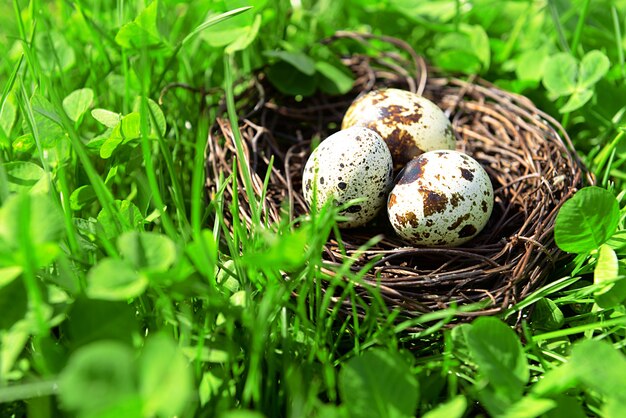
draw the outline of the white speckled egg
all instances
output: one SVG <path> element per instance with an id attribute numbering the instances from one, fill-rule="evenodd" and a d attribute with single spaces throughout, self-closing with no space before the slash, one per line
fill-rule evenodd
<path id="1" fill-rule="evenodd" d="M 425 246 L 454 246 L 462 244 L 473 238 L 484 228 L 492 212 L 494 201 L 494 192 L 488 174 L 478 162 L 469 156 L 459 151 L 442 150 L 424 153 L 407 164 L 388 198 L 387 207 L 389 219 L 396 232 L 403 238 L 416 245 Z"/>
<path id="2" fill-rule="evenodd" d="M 386 145 L 377 133 L 364 127 L 353 127 L 335 133 L 320 143 L 310 156 L 305 166 L 303 174 L 303 192 L 305 200 L 311 207 L 313 200 L 314 190 L 317 190 L 316 205 L 318 209 L 329 201 L 341 206 L 354 198 L 365 198 L 362 202 L 348 207 L 342 214 L 351 219 L 338 225 L 345 228 L 361 226 L 372 220 L 385 204 L 387 194 L 392 185 L 392 158 Z"/>
<path id="3" fill-rule="evenodd" d="M 387 144 L 391 152 L 395 170 L 403 167 L 408 161 L 425 152 L 442 149 L 455 149 L 456 143 L 455 136 L 450 121 L 440 108 L 428 99 L 414 93 L 404 90 L 390 88 L 373 91 L 359 97 L 351 104 L 344 117 L 342 123 L 343 129 L 353 126 L 365 126 L 377 132 Z"/>

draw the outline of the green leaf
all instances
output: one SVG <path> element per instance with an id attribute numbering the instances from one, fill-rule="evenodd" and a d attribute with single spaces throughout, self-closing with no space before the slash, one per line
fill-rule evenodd
<path id="1" fill-rule="evenodd" d="M 575 58 L 568 53 L 559 53 L 550 57 L 545 64 L 543 80 L 544 86 L 549 90 L 552 95 L 561 96 L 572 94 L 576 90 L 577 82 L 578 63 Z"/>
<path id="2" fill-rule="evenodd" d="M 536 383 L 532 386 L 532 394 L 538 397 L 553 397 L 559 394 L 561 394 L 575 387 L 579 384 L 578 376 L 574 365 L 570 363 L 565 363 L 544 373 L 543 377 Z"/>
<path id="3" fill-rule="evenodd" d="M 510 327 L 497 318 L 489 317 L 482 317 L 474 321 L 467 334 L 467 342 L 472 358 L 478 366 L 479 373 L 487 379 L 495 391 L 506 395 L 509 400 L 516 401 L 521 397 L 524 388 L 529 378 L 529 370 L 522 346 L 517 336 Z"/>
<path id="4" fill-rule="evenodd" d="M 262 246 L 259 250 L 248 252 L 244 257 L 244 263 L 250 266 L 261 270 L 269 268 L 276 267 L 286 271 L 295 271 L 305 264 L 308 256 L 307 251 L 307 247 L 310 240 L 310 229 L 306 227 L 302 227 L 293 231 L 288 231 L 281 234 L 263 234 Z"/>
<path id="5" fill-rule="evenodd" d="M 245 33 L 227 46 L 226 45 L 225 52 L 227 54 L 232 54 L 238 51 L 246 49 L 257 38 L 262 21 L 262 18 L 260 14 L 257 14 L 252 25 L 247 28 Z"/>
<path id="6" fill-rule="evenodd" d="M 144 222 L 144 218 L 140 211 L 135 204 L 127 200 L 116 200 L 114 203 L 115 207 L 122 217 L 126 219 L 129 228 L 126 230 L 134 230 L 141 229 Z M 104 234 L 107 238 L 116 238 L 117 236 L 116 232 L 117 228 L 115 225 L 115 220 L 112 219 L 107 211 L 101 210 L 98 215 L 97 218 L 100 228 L 100 233 Z"/>
<path id="7" fill-rule="evenodd" d="M 465 397 L 460 395 L 446 402 L 439 405 L 434 409 L 430 411 L 423 415 L 423 418 L 462 418 L 464 414 L 467 407 L 467 401 Z"/>
<path id="8" fill-rule="evenodd" d="M 605 418 L 622 418 L 624 414 L 624 404 L 621 402 L 613 399 L 609 399 L 603 406 L 602 411 L 602 416 Z M 569 415 L 567 418 L 571 418 Z"/>
<path id="9" fill-rule="evenodd" d="M 76 229 L 78 242 L 80 248 L 85 254 L 90 253 L 95 253 L 99 251 L 99 247 L 95 244 L 96 240 L 97 223 L 96 219 L 90 217 L 89 219 L 73 218 L 72 221 Z"/>
<path id="10" fill-rule="evenodd" d="M 0 289 L 10 283 L 22 274 L 23 268 L 19 266 L 9 266 L 7 267 L 0 267 Z M 3 312 L 5 310 L 0 310 Z"/>
<path id="11" fill-rule="evenodd" d="M 555 242 L 562 250 L 572 253 L 585 253 L 598 248 L 609 239 L 616 229 L 618 224 L 620 215 L 618 202 L 612 193 L 599 187 L 591 186 L 579 190 L 572 198 L 565 202 L 559 211 L 555 223 L 554 232 Z"/>
<path id="12" fill-rule="evenodd" d="M 280 61 L 270 66 L 267 72 L 268 79 L 281 92 L 288 95 L 297 96 L 295 95 L 310 96 L 315 92 L 316 87 L 315 78 L 304 74 L 302 72 L 296 71 L 293 66 L 285 62 Z"/>
<path id="13" fill-rule="evenodd" d="M 38 339 L 38 341 L 33 344 L 41 359 L 40 367 L 44 367 L 52 373 L 59 374 L 66 365 L 68 358 L 68 351 L 64 345 L 60 344 L 58 338 L 53 335 L 45 335 Z M 58 319 L 52 319 L 52 322 L 49 322 L 50 326 L 56 325 L 58 323 Z"/>
<path id="14" fill-rule="evenodd" d="M 215 269 L 217 261 L 217 246 L 212 231 L 206 229 L 201 231 L 201 236 L 199 240 L 195 240 L 186 246 L 185 250 L 199 272 L 207 277 L 215 277 Z"/>
<path id="15" fill-rule="evenodd" d="M 606 309 L 615 307 L 622 304 L 626 301 L 626 274 L 620 264 L 620 278 L 615 281 L 608 291 L 600 294 L 595 293 L 594 297 L 596 304 L 601 307 Z"/>
<path id="16" fill-rule="evenodd" d="M 200 383 L 198 386 L 198 393 L 201 406 L 205 406 L 210 400 L 214 399 L 218 399 L 221 392 L 221 388 L 224 381 L 224 379 L 219 376 L 216 376 L 216 372 L 211 371 L 204 372 Z"/>
<path id="17" fill-rule="evenodd" d="M 437 53 L 436 58 L 434 61 L 438 67 L 442 68 L 449 71 L 455 71 L 462 72 L 466 74 L 470 74 L 479 73 L 481 68 L 480 60 L 473 54 L 463 50 L 448 50 Z"/>
<path id="18" fill-rule="evenodd" d="M 22 135 L 15 139 L 12 144 L 12 150 L 17 154 L 22 154 L 29 153 L 35 149 L 36 145 L 34 138 L 31 132 L 26 134 Z"/>
<path id="19" fill-rule="evenodd" d="M 546 399 L 536 398 L 532 396 L 528 396 L 521 399 L 516 403 L 507 409 L 507 411 L 498 417 L 505 418 L 531 418 L 540 417 L 556 407 L 557 403 L 551 399 Z"/>
<path id="20" fill-rule="evenodd" d="M 608 58 L 600 51 L 595 50 L 585 54 L 579 65 L 574 57 L 567 53 L 558 54 L 550 58 L 546 64 L 543 81 L 546 88 L 555 96 L 562 96 L 571 95 L 566 104 L 559 109 L 560 113 L 568 113 L 578 109 L 584 105 L 592 98 L 594 93 L 592 89 L 593 85 L 597 82 L 608 72 L 610 65 Z"/>
<path id="21" fill-rule="evenodd" d="M 16 194 L 10 197 L 0 209 L 0 240 L 8 244 L 10 248 L 16 251 L 15 257 L 24 263 L 26 252 L 29 258 L 40 267 L 47 265 L 58 255 L 58 242 L 65 231 L 63 217 L 58 208 L 47 195 Z"/>
<path id="22" fill-rule="evenodd" d="M 450 332 L 451 339 L 453 344 L 453 352 L 456 357 L 463 362 L 467 364 L 471 364 L 472 362 L 469 349 L 467 342 L 467 336 L 470 331 L 472 326 L 469 324 L 460 324 L 454 327 Z"/>
<path id="23" fill-rule="evenodd" d="M 100 157 L 104 159 L 110 158 L 120 144 L 126 143 L 140 137 L 141 133 L 140 126 L 140 122 L 141 118 L 138 112 L 132 112 L 120 119 L 120 123 L 115 126 L 112 131 L 110 136 L 105 140 L 100 149 Z"/>
<path id="24" fill-rule="evenodd" d="M 14 367 L 30 338 L 30 334 L 32 326 L 29 320 L 22 320 L 13 324 L 11 328 L 5 332 L 0 332 L 0 375 L 4 378 L 8 377 L 9 373 Z"/>
<path id="25" fill-rule="evenodd" d="M 118 135 L 126 142 L 141 137 L 141 118 L 139 112 L 132 112 L 122 118 L 120 122 L 113 130 L 112 136 Z"/>
<path id="26" fill-rule="evenodd" d="M 8 191 L 15 193 L 23 193 L 44 194 L 48 192 L 49 188 L 49 180 L 44 170 L 38 165 L 31 162 L 23 161 L 16 161 L 3 164 L 7 176 L 8 184 Z"/>
<path id="27" fill-rule="evenodd" d="M 588 102 L 593 96 L 593 91 L 588 89 L 581 90 L 577 88 L 570 97 L 563 107 L 562 106 L 559 110 L 560 113 L 568 113 L 578 109 Z"/>
<path id="28" fill-rule="evenodd" d="M 297 70 L 302 73 L 306 75 L 311 76 L 315 73 L 315 61 L 303 52 L 298 51 L 290 52 L 282 50 L 276 51 L 265 51 L 263 54 L 268 57 L 275 58 L 279 59 L 281 61 L 289 64 Z"/>
<path id="29" fill-rule="evenodd" d="M 34 245 L 31 249 L 32 253 L 31 257 L 36 267 L 44 267 L 50 265 L 61 253 L 59 243 L 39 243 Z M 22 252 L 20 259 L 22 260 L 26 260 Z"/>
<path id="30" fill-rule="evenodd" d="M 177 256 L 176 246 L 173 241 L 166 236 L 157 233 L 130 231 L 120 236 L 117 241 L 117 246 L 122 256 L 137 269 L 158 272 L 166 272 L 175 263 Z"/>
<path id="31" fill-rule="evenodd" d="M 139 378 L 141 395 L 144 401 L 144 415 L 164 417 L 183 416 L 193 394 L 193 380 L 191 368 L 187 360 L 175 343 L 164 334 L 159 334 L 148 339 L 139 359 L 140 371 Z"/>
<path id="32" fill-rule="evenodd" d="M 57 112 L 56 108 L 50 103 L 47 99 L 37 92 L 35 92 L 31 98 L 31 104 L 35 113 L 40 115 L 48 120 L 53 122 L 60 127 L 62 126 L 61 118 Z"/>
<path id="33" fill-rule="evenodd" d="M 425 2 L 421 0 L 390 0 L 390 5 L 400 13 L 415 20 L 420 23 L 425 21 L 446 22 L 454 18 L 456 14 L 457 3 L 453 0 L 442 0 L 434 2 Z"/>
<path id="34" fill-rule="evenodd" d="M 366 351 L 362 356 L 354 357 L 344 364 L 339 373 L 339 379 L 338 386 L 342 401 L 348 411 L 349 416 L 355 418 L 376 416 L 380 418 L 393 417 L 404 417 L 415 416 L 419 395 L 418 381 L 410 371 L 410 366 L 397 353 L 380 349 L 374 349 Z"/>
<path id="35" fill-rule="evenodd" d="M 471 50 L 480 61 L 483 71 L 485 71 L 489 68 L 491 60 L 491 51 L 489 38 L 483 27 L 479 25 L 462 25 L 461 28 L 462 32 L 466 34 L 472 46 Z"/>
<path id="36" fill-rule="evenodd" d="M 167 126 L 165 116 L 159 105 L 151 99 L 147 97 L 148 108 L 152 115 L 148 113 L 147 118 L 151 127 L 151 133 L 155 134 L 155 136 L 158 131 L 163 137 L 165 135 Z M 141 108 L 141 97 L 137 97 L 133 104 L 133 112 L 139 115 Z M 136 137 L 140 137 L 140 117 L 137 121 L 138 125 L 136 127 L 138 133 Z M 156 122 L 156 127 L 152 116 L 153 115 Z M 128 130 L 130 127 L 128 126 L 124 129 Z"/>
<path id="37" fill-rule="evenodd" d="M 31 99 L 31 106 L 33 110 L 34 123 L 38 138 L 41 143 L 42 147 L 47 149 L 55 147 L 58 142 L 65 138 L 65 132 L 62 127 L 61 120 L 55 109 L 50 102 L 38 93 L 35 93 Z M 34 131 L 32 136 L 35 136 Z"/>
<path id="38" fill-rule="evenodd" d="M 105 183 L 107 186 L 115 183 L 115 179 L 120 175 L 120 170 L 124 168 L 125 164 L 124 161 L 120 161 L 122 162 L 112 165 L 109 170 L 105 179 Z"/>
<path id="39" fill-rule="evenodd" d="M 332 418 L 348 418 L 349 414 L 346 407 L 344 405 L 322 404 L 317 410 L 317 417 Z"/>
<path id="40" fill-rule="evenodd" d="M 76 55 L 73 49 L 62 34 L 54 30 L 47 30 L 43 31 L 38 31 L 36 37 L 36 53 L 38 60 L 38 64 L 43 72 L 48 73 L 61 73 L 65 72 L 71 68 L 76 64 Z"/>
<path id="41" fill-rule="evenodd" d="M 246 308 L 248 301 L 247 303 L 248 298 L 248 294 L 249 293 L 244 290 L 240 290 L 240 291 L 235 292 L 229 299 L 232 305 L 237 307 Z"/>
<path id="42" fill-rule="evenodd" d="M 236 18 L 238 19 L 233 19 L 225 23 L 222 23 L 204 32 L 201 37 L 210 47 L 217 48 L 221 48 L 233 43 L 239 39 L 246 36 L 251 25 L 245 22 L 246 19 Z"/>
<path id="43" fill-rule="evenodd" d="M 28 309 L 28 300 L 25 287 L 22 280 L 12 280 L 7 282 L 7 278 L 0 276 L 2 281 L 2 287 L 0 287 L 0 312 L 3 312 L 0 316 L 0 330 L 7 330 L 14 326 L 16 322 L 22 319 L 26 316 Z"/>
<path id="44" fill-rule="evenodd" d="M 154 0 L 139 14 L 135 20 L 126 24 L 120 28 L 115 38 L 116 43 L 124 48 L 131 49 L 139 49 L 158 46 L 162 44 L 162 39 L 157 26 L 157 20 L 159 1 Z"/>
<path id="45" fill-rule="evenodd" d="M 578 377 L 588 388 L 601 394 L 607 398 L 619 403 L 622 411 L 626 410 L 626 393 L 618 388 L 626 387 L 626 360 L 623 354 L 618 351 L 609 344 L 602 341 L 586 340 L 575 345 L 572 350 L 571 358 L 571 362 Z"/>
<path id="46" fill-rule="evenodd" d="M 553 397 L 557 404 L 555 408 L 547 412 L 546 418 L 586 418 L 587 415 L 582 407 L 581 402 L 577 399 L 573 397 L 562 395 Z"/>
<path id="47" fill-rule="evenodd" d="M 339 68 L 327 62 L 319 61 L 315 65 L 316 71 L 321 74 L 320 87 L 324 92 L 335 95 L 344 94 L 351 90 L 354 82 L 352 75 L 346 68 Z"/>
<path id="48" fill-rule="evenodd" d="M 232 293 L 236 292 L 240 289 L 241 285 L 238 279 L 234 276 L 236 273 L 236 268 L 234 260 L 227 260 L 223 263 L 223 267 L 219 270 L 216 276 L 216 280 L 224 289 L 228 289 Z"/>
<path id="49" fill-rule="evenodd" d="M 140 274 L 124 261 L 112 259 L 104 259 L 94 266 L 89 272 L 87 278 L 87 286 L 86 293 L 89 298 L 114 301 L 118 301 L 126 300 L 137 297 L 143 293 L 147 286 L 147 281 L 146 277 Z"/>
<path id="50" fill-rule="evenodd" d="M 78 188 L 71 193 L 70 198 L 70 203 L 71 209 L 76 211 L 80 210 L 85 206 L 95 201 L 97 197 L 93 186 L 89 185 L 85 185 Z"/>
<path id="51" fill-rule="evenodd" d="M 182 46 L 188 42 L 195 36 L 201 32 L 214 25 L 246 11 L 252 8 L 251 6 L 238 8 L 218 15 L 211 16 L 207 20 L 197 27 L 184 38 L 182 42 Z"/>
<path id="52" fill-rule="evenodd" d="M 123 137 L 116 135 L 112 135 L 106 139 L 100 148 L 100 157 L 103 159 L 107 159 L 111 157 L 115 151 L 123 141 Z"/>
<path id="53" fill-rule="evenodd" d="M 122 118 L 121 114 L 110 111 L 105 109 L 101 109 L 97 108 L 92 110 L 91 113 L 92 117 L 102 124 L 109 128 L 114 128 L 118 125 Z"/>
<path id="54" fill-rule="evenodd" d="M 84 347 L 76 351 L 70 358 L 67 365 L 59 377 L 59 396 L 64 409 L 78 412 L 85 415 L 97 416 L 99 412 L 118 404 L 126 402 L 137 390 L 135 378 L 135 360 L 133 352 L 129 347 L 118 342 L 108 341 L 101 341 Z"/>
<path id="55" fill-rule="evenodd" d="M 442 392 L 448 382 L 448 376 L 438 367 L 433 368 L 426 368 L 419 371 L 417 375 L 418 379 L 418 383 L 420 390 L 420 405 L 422 405 L 422 410 L 424 405 L 431 405 L 434 407 L 442 402 Z M 451 338 L 446 337 L 447 341 L 451 343 Z M 453 342 L 449 346 L 451 349 L 454 344 Z M 467 364 L 469 368 L 472 365 Z M 448 337 L 451 334 L 447 333 Z"/>
<path id="56" fill-rule="evenodd" d="M 618 230 L 620 231 L 616 231 L 607 241 L 606 244 L 610 246 L 612 248 L 617 251 L 626 248 L 626 230 Z"/>
<path id="57" fill-rule="evenodd" d="M 565 319 L 563 313 L 553 301 L 547 298 L 542 298 L 536 301 L 532 317 L 532 323 L 534 328 L 544 330 L 554 330 L 559 329 L 564 325 Z"/>
<path id="58" fill-rule="evenodd" d="M 16 120 L 17 114 L 17 106 L 15 100 L 15 94 L 12 92 L 8 94 L 8 95 L 0 110 L 0 129 L 7 139 L 11 137 L 11 133 Z"/>
<path id="59" fill-rule="evenodd" d="M 619 271 L 619 266 L 617 254 L 610 246 L 604 244 L 599 247 L 598 257 L 594 271 L 594 284 L 606 284 L 594 293 L 595 301 L 600 307 L 609 308 L 617 305 L 626 299 L 626 290 L 623 285 L 624 279 L 618 281 Z"/>
<path id="60" fill-rule="evenodd" d="M 63 101 L 63 107 L 69 118 L 75 122 L 77 122 L 93 103 L 94 93 L 92 89 L 88 88 L 85 88 L 76 90 L 69 94 Z"/>
<path id="61" fill-rule="evenodd" d="M 515 403 L 521 399 L 520 395 L 515 395 L 500 388 L 497 389 L 492 386 L 484 386 L 485 380 L 476 382 L 475 387 L 475 397 L 481 405 L 489 414 L 489 416 L 495 417 L 499 417 L 505 414 Z"/>
<path id="62" fill-rule="evenodd" d="M 525 51 L 516 57 L 516 61 L 515 74 L 517 79 L 526 81 L 539 82 L 543 78 L 545 65 L 549 57 L 548 53 L 548 49 L 544 47 L 545 48 L 532 49 Z"/>
<path id="63" fill-rule="evenodd" d="M 481 26 L 475 25 L 461 24 L 458 31 L 449 32 L 438 36 L 432 53 L 433 59 L 437 66 L 452 71 L 460 71 L 466 74 L 475 73 L 479 73 L 488 69 L 490 65 L 491 57 L 491 48 L 489 43 L 489 39 L 485 31 Z"/>
<path id="64" fill-rule="evenodd" d="M 610 67 L 610 62 L 607 56 L 602 52 L 598 50 L 592 50 L 585 54 L 580 63 L 578 78 L 578 84 L 580 88 L 590 88 L 600 80 L 608 71 Z"/>
<path id="65" fill-rule="evenodd" d="M 73 349 L 100 340 L 114 340 L 128 344 L 132 344 L 134 338 L 139 335 L 139 329 L 138 318 L 135 313 L 135 308 L 125 302 L 116 302 L 88 299 L 80 297 L 72 304 L 68 314 L 69 320 L 63 323 L 63 331 L 69 337 L 68 341 Z"/>
<path id="66" fill-rule="evenodd" d="M 143 411 L 143 403 L 141 399 L 138 395 L 133 395 L 113 405 L 109 406 L 104 410 L 98 411 L 97 418 L 118 418 L 122 417 L 127 418 L 145 418 Z"/>

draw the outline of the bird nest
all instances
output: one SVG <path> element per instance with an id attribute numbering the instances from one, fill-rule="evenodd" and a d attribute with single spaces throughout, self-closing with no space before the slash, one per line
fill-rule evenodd
<path id="1" fill-rule="evenodd" d="M 487 227 L 469 243 L 453 248 L 414 247 L 396 236 L 384 213 L 369 227 L 342 230 L 339 238 L 331 235 L 325 246 L 323 257 L 330 273 L 347 260 L 355 271 L 368 267 L 362 281 L 356 289 L 367 299 L 370 288 L 376 288 L 388 306 L 399 308 L 409 317 L 451 306 L 484 301 L 480 309 L 464 313 L 465 317 L 497 313 L 511 306 L 545 283 L 551 271 L 567 257 L 554 243 L 553 229 L 558 210 L 584 183 L 592 183 L 593 179 L 579 160 L 565 131 L 553 118 L 536 108 L 529 99 L 502 90 L 482 80 L 443 77 L 427 67 L 423 59 L 405 42 L 394 38 L 342 32 L 323 42 L 335 50 L 355 76 L 353 88 L 347 95 L 335 96 L 319 93 L 311 97 L 297 98 L 282 94 L 266 80 L 264 73 L 258 73 L 237 100 L 243 149 L 239 156 L 231 127 L 226 118 L 218 118 L 210 133 L 206 154 L 207 184 L 210 196 L 223 186 L 226 202 L 237 195 L 239 218 L 250 225 L 252 218 L 246 193 L 233 193 L 233 183 L 223 184 L 219 180 L 234 174 L 243 185 L 243 165 L 251 172 L 255 196 L 261 197 L 265 179 L 269 178 L 263 211 L 270 225 L 288 216 L 292 220 L 309 212 L 301 188 L 302 171 L 311 149 L 311 138 L 323 139 L 339 129 L 344 113 L 358 94 L 382 87 L 404 88 L 423 95 L 438 104 L 450 118 L 457 140 L 457 148 L 478 160 L 490 176 L 495 192 L 494 208 Z M 383 236 L 378 242 L 364 250 L 363 246 L 376 236 Z M 335 300 L 347 309 L 354 309 L 347 300 Z"/>

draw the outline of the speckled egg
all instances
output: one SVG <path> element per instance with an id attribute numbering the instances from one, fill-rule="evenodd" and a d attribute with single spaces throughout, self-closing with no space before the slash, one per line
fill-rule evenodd
<path id="1" fill-rule="evenodd" d="M 416 245 L 425 246 L 455 246 L 465 243 L 477 235 L 487 223 L 492 212 L 494 201 L 494 191 L 487 172 L 476 160 L 459 151 L 444 150 L 427 152 L 409 162 L 398 176 L 398 180 L 388 198 L 387 207 L 390 222 L 399 236 Z"/>
<path id="2" fill-rule="evenodd" d="M 342 205 L 356 198 L 364 198 L 362 202 L 349 207 L 341 214 L 347 216 L 349 220 L 338 225 L 344 228 L 361 226 L 372 220 L 385 204 L 387 194 L 392 185 L 392 161 L 390 153 L 384 142 L 376 132 L 364 127 L 353 127 L 338 132 L 325 139 L 313 152 L 306 163 L 303 174 L 303 195 L 310 207 L 313 202 L 314 190 L 317 190 L 316 205 L 318 209 L 330 201 L 337 205 Z"/>
<path id="3" fill-rule="evenodd" d="M 344 117 L 342 123 L 343 129 L 353 126 L 365 126 L 377 132 L 387 144 L 391 152 L 395 170 L 403 167 L 408 161 L 425 152 L 442 149 L 455 149 L 456 143 L 455 136 L 450 121 L 440 108 L 428 99 L 414 93 L 403 90 L 390 88 L 373 91 L 359 97 L 351 104 Z"/>

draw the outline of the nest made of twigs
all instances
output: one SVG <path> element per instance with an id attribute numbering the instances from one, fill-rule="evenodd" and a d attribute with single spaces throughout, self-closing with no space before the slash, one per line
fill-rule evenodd
<path id="1" fill-rule="evenodd" d="M 225 118 L 219 118 L 210 133 L 207 149 L 207 186 L 211 195 L 220 187 L 220 179 L 233 174 L 233 158 L 238 156 L 238 184 L 243 184 L 242 164 L 247 165 L 253 177 L 254 192 L 260 196 L 270 159 L 274 157 L 263 211 L 270 223 L 277 222 L 284 216 L 297 217 L 308 212 L 301 190 L 302 169 L 310 152 L 311 138 L 324 138 L 338 130 L 345 111 L 357 94 L 381 87 L 399 87 L 422 94 L 439 105 L 450 118 L 457 138 L 457 148 L 476 158 L 489 173 L 495 192 L 494 210 L 485 229 L 469 243 L 456 248 L 416 248 L 397 237 L 383 214 L 375 225 L 366 228 L 342 230 L 341 245 L 332 236 L 326 244 L 323 259 L 330 265 L 338 265 L 348 258 L 358 258 L 351 268 L 358 269 L 378 257 L 363 279 L 378 288 L 387 305 L 400 308 L 409 316 L 447 307 L 452 303 L 464 304 L 481 301 L 487 302 L 485 308 L 465 315 L 493 314 L 509 307 L 543 284 L 550 272 L 566 255 L 556 247 L 553 237 L 554 223 L 559 207 L 584 184 L 594 182 L 578 158 L 566 133 L 555 120 L 535 107 L 527 98 L 501 90 L 484 81 L 428 76 L 424 60 L 405 42 L 394 38 L 339 32 L 325 43 L 342 51 L 358 49 L 342 58 L 356 77 L 353 90 L 345 96 L 329 96 L 321 93 L 299 100 L 279 93 L 260 72 L 240 99 L 240 132 L 244 142 L 243 155 L 238 155 L 230 125 Z M 245 193 L 238 193 L 240 218 L 251 224 L 250 206 Z M 382 240 L 364 252 L 357 249 L 377 234 L 382 234 Z M 227 202 L 233 197 L 232 184 L 226 184 L 224 196 Z"/>

